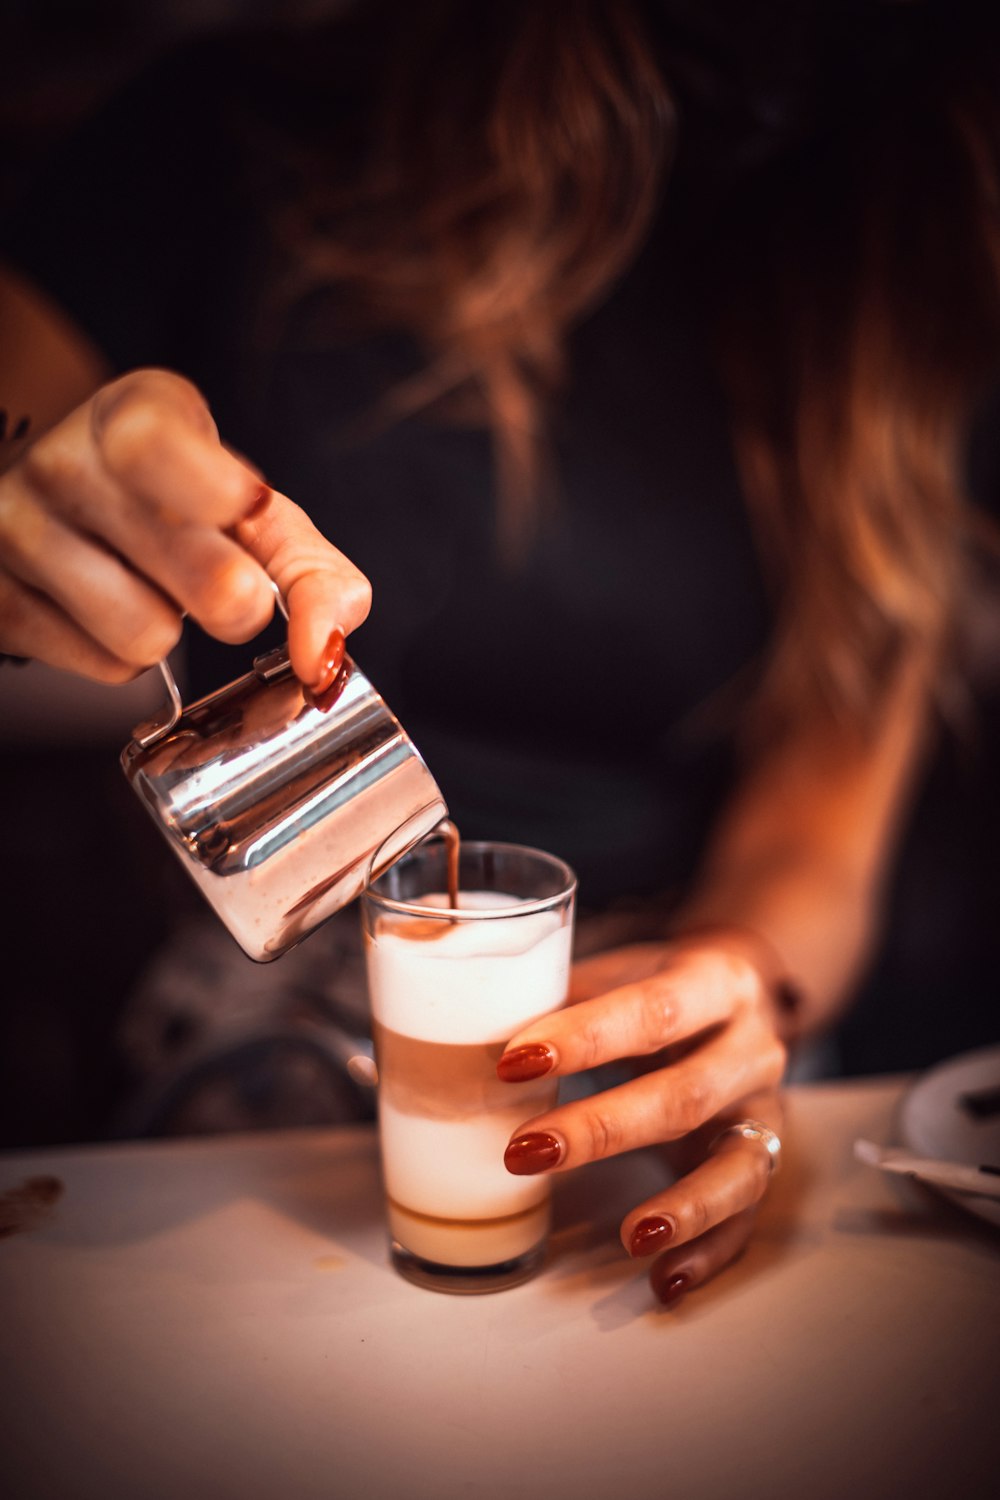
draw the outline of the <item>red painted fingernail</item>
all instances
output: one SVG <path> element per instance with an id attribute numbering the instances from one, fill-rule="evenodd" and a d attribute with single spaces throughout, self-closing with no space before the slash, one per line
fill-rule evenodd
<path id="1" fill-rule="evenodd" d="M 546 1044 L 530 1044 L 513 1049 L 501 1056 L 497 1064 L 497 1074 L 502 1081 L 513 1082 L 528 1081 L 541 1078 L 551 1071 L 555 1064 L 555 1058 Z"/>
<path id="2" fill-rule="evenodd" d="M 531 1132 L 515 1138 L 507 1146 L 504 1157 L 504 1165 L 512 1175 L 530 1175 L 553 1168 L 558 1162 L 562 1153 L 562 1147 L 557 1138 L 550 1134 L 541 1132 Z"/>
<path id="3" fill-rule="evenodd" d="M 676 1304 L 690 1287 L 691 1281 L 689 1273 L 681 1271 L 668 1278 L 661 1284 L 654 1283 L 654 1291 L 660 1301 L 667 1305 Z"/>
<path id="4" fill-rule="evenodd" d="M 633 1231 L 629 1244 L 629 1253 L 633 1256 L 647 1256 L 653 1254 L 672 1239 L 676 1231 L 676 1223 L 670 1217 L 657 1215 L 644 1218 L 638 1223 Z"/>
<path id="5" fill-rule="evenodd" d="M 320 696 L 330 690 L 342 666 L 346 647 L 345 634 L 338 626 L 331 633 L 324 648 L 319 676 L 311 686 L 313 693 Z"/>
<path id="6" fill-rule="evenodd" d="M 262 484 L 244 515 L 243 520 L 255 519 L 265 510 L 270 501 L 272 494 L 271 488 L 266 484 Z"/>

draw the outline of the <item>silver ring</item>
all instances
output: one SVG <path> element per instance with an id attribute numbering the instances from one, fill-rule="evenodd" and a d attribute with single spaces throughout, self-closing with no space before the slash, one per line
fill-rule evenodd
<path id="1" fill-rule="evenodd" d="M 763 1146 L 768 1154 L 769 1173 L 773 1175 L 778 1169 L 782 1147 L 780 1137 L 765 1124 L 756 1120 L 745 1120 L 730 1125 L 716 1136 L 709 1147 L 710 1154 L 721 1141 L 730 1136 L 736 1136 L 749 1141 L 757 1142 Z"/>

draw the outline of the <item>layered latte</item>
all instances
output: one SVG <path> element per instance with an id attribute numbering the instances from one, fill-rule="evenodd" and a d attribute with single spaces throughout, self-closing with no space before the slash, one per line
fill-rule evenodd
<path id="1" fill-rule="evenodd" d="M 571 927 L 554 911 L 517 913 L 517 899 L 497 893 L 462 891 L 461 906 L 467 913 L 497 911 L 497 918 L 450 921 L 441 910 L 448 903 L 443 895 L 423 897 L 428 918 L 380 916 L 368 940 L 368 967 L 379 1077 L 379 1113 L 384 1177 L 392 1236 L 412 1254 L 444 1267 L 484 1267 L 510 1261 L 544 1241 L 548 1220 L 549 1182 L 510 1175 L 503 1165 L 504 1148 L 518 1126 L 555 1103 L 555 1085 L 547 1081 L 508 1085 L 497 1080 L 496 1064 L 509 1038 L 534 1019 L 564 1004 L 569 978 Z"/>

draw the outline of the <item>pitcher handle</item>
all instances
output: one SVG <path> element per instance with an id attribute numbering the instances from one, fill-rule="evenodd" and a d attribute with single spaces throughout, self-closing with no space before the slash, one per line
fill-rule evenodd
<path id="1" fill-rule="evenodd" d="M 183 713 L 182 695 L 167 659 L 162 659 L 157 665 L 167 690 L 168 704 L 159 716 L 143 722 L 133 730 L 133 739 L 140 748 L 145 749 L 171 732 Z M 285 602 L 277 585 L 273 579 L 269 580 L 279 610 L 287 624 L 289 616 Z"/>

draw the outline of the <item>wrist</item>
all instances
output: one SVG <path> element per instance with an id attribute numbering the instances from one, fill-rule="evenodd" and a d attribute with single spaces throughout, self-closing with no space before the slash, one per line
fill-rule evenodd
<path id="1" fill-rule="evenodd" d="M 703 923 L 682 923 L 671 928 L 669 936 L 677 944 L 689 941 L 704 942 L 737 954 L 747 960 L 756 971 L 767 999 L 777 1033 L 786 1042 L 796 1039 L 801 1031 L 805 1000 L 803 987 L 789 969 L 774 943 L 758 930 L 739 923 L 707 921 Z"/>

